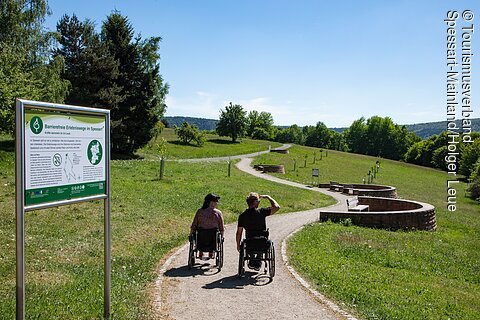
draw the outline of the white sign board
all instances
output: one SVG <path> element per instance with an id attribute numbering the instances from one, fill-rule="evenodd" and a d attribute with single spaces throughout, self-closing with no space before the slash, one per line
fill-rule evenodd
<path id="1" fill-rule="evenodd" d="M 35 109 L 29 109 L 27 104 L 25 111 L 25 189 L 25 205 L 30 205 L 48 202 L 52 202 L 101 194 L 105 194 L 106 170 L 105 160 L 106 118 L 104 114 L 94 115 L 83 115 L 60 112 L 46 111 Z"/>
<path id="2" fill-rule="evenodd" d="M 312 169 L 312 177 L 319 177 L 319 169 Z"/>

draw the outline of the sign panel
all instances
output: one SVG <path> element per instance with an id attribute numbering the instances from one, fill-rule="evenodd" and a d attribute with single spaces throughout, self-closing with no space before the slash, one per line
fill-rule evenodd
<path id="1" fill-rule="evenodd" d="M 105 160 L 106 140 L 106 114 L 90 115 L 32 109 L 25 105 L 25 123 L 24 127 L 25 141 L 25 205 L 31 205 L 80 198 L 89 196 L 106 194 L 106 164 Z"/>
<path id="2" fill-rule="evenodd" d="M 312 169 L 312 176 L 315 177 L 319 177 L 319 169 Z"/>

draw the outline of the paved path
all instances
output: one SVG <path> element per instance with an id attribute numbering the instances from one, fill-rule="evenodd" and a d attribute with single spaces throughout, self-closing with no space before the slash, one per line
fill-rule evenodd
<path id="1" fill-rule="evenodd" d="M 220 157 L 204 158 L 182 159 L 174 159 L 169 161 L 184 162 L 195 162 L 216 161 L 229 161 L 235 159 L 239 159 L 250 158 L 271 152 L 268 150 L 248 154 L 231 156 Z M 291 144 L 284 144 L 277 148 L 274 149 L 278 150 L 283 150 L 287 149 L 291 147 Z"/>
<path id="2" fill-rule="evenodd" d="M 217 318 L 230 319 L 328 319 L 354 319 L 324 298 L 316 296 L 302 286 L 289 272 L 282 259 L 282 241 L 290 234 L 304 225 L 318 220 L 319 209 L 305 211 L 276 215 L 267 218 L 267 225 L 270 229 L 270 235 L 275 244 L 276 254 L 276 274 L 272 282 L 266 275 L 251 272 L 246 267 L 246 276 L 240 280 L 237 276 L 238 256 L 235 240 L 236 224 L 226 225 L 224 249 L 225 256 L 223 269 L 219 272 L 212 265 L 197 260 L 197 265 L 190 271 L 187 266 L 188 246 L 184 246 L 165 262 L 155 285 L 155 307 L 162 318 L 175 319 Z M 237 164 L 238 168 L 253 175 L 276 182 L 321 192 L 330 195 L 339 201 L 332 209 L 346 208 L 344 195 L 315 188 L 309 188 L 303 185 L 261 173 L 250 167 L 252 159 L 244 158 Z"/>

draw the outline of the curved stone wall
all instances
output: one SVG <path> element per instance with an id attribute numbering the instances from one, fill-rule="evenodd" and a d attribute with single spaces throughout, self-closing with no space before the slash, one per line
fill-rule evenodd
<path id="1" fill-rule="evenodd" d="M 254 165 L 254 169 L 264 172 L 271 172 L 285 174 L 285 170 L 284 165 L 273 165 L 261 164 L 257 164 L 259 165 Z"/>
<path id="2" fill-rule="evenodd" d="M 351 219 L 352 223 L 356 225 L 368 227 L 388 229 L 395 230 L 399 229 L 412 230 L 410 229 L 436 231 L 436 224 L 435 207 L 429 204 L 410 200 L 373 197 L 368 197 L 358 196 L 359 204 L 368 205 L 370 211 L 366 212 L 340 211 L 320 211 L 320 221 L 325 221 L 329 220 L 336 222 L 347 219 Z"/>
<path id="3" fill-rule="evenodd" d="M 272 152 L 284 154 L 289 154 L 289 150 L 287 149 L 273 149 L 269 151 Z"/>
<path id="4" fill-rule="evenodd" d="M 393 199 L 397 198 L 397 191 L 395 187 L 391 186 L 378 185 L 364 184 L 342 184 L 344 188 L 343 189 L 343 193 L 354 195 L 363 196 L 394 198 Z"/>

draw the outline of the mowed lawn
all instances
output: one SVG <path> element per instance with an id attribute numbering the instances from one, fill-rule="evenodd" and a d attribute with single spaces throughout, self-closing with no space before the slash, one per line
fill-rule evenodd
<path id="1" fill-rule="evenodd" d="M 190 224 L 196 209 L 201 206 L 205 195 L 210 192 L 218 193 L 221 197 L 219 209 L 223 211 L 226 223 L 234 222 L 245 207 L 245 196 L 251 191 L 269 194 L 279 200 L 282 207 L 281 213 L 303 210 L 329 205 L 335 202 L 330 198 L 308 190 L 299 190 L 252 177 L 239 171 L 232 165 L 232 177 L 227 177 L 227 166 L 226 162 L 208 163 L 188 163 L 166 162 L 165 180 L 158 180 L 158 161 L 112 161 L 112 310 L 114 319 L 147 319 L 152 315 L 149 309 L 153 281 L 157 278 L 157 269 L 168 252 L 186 242 Z M 103 312 L 103 202 L 97 201 L 26 213 L 26 315 L 30 319 L 101 319 Z M 15 319 L 15 215 L 14 206 L 15 190 L 13 140 L 0 139 L 0 319 Z"/>
<path id="2" fill-rule="evenodd" d="M 388 160 L 381 160 L 381 168 L 374 183 L 397 186 L 399 197 L 430 203 L 436 207 L 437 232 L 415 231 L 408 232 L 379 230 L 331 223 L 313 224 L 295 235 L 288 243 L 288 255 L 295 268 L 317 289 L 362 318 L 376 319 L 480 319 L 480 204 L 464 197 L 465 183 L 455 185 L 457 192 L 457 209 L 454 213 L 447 210 L 447 174 L 440 171 Z M 343 183 L 360 183 L 378 158 L 332 151 L 328 151 L 328 158 L 323 151 L 323 159 L 313 164 L 313 152 L 319 153 L 318 149 L 295 146 L 289 155 L 268 154 L 257 159 L 255 163 L 284 163 L 287 168 L 286 178 L 304 183 L 312 183 L 311 168 L 320 168 L 321 182 L 333 180 Z M 298 171 L 293 172 L 293 161 L 296 157 Z M 304 167 L 304 154 L 308 154 L 307 167 Z"/>
<path id="3" fill-rule="evenodd" d="M 255 140 L 247 138 L 243 138 L 234 143 L 231 138 L 223 137 L 213 134 L 206 134 L 206 143 L 201 147 L 197 146 L 193 141 L 191 144 L 184 144 L 179 141 L 173 129 L 169 128 L 165 128 L 157 139 L 153 139 L 149 144 L 138 151 L 137 155 L 146 159 L 158 159 L 159 155 L 159 145 L 163 138 L 165 141 L 166 159 L 204 158 L 248 154 L 268 150 L 269 146 L 275 148 L 282 145 L 280 143 L 260 140 Z"/>

